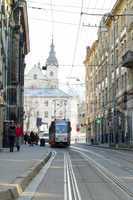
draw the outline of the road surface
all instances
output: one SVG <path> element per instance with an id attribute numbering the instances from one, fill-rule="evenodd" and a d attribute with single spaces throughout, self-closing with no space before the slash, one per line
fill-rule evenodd
<path id="1" fill-rule="evenodd" d="M 47 163 L 36 177 L 22 194 L 18 200 L 129 200 L 133 199 L 133 161 L 132 163 L 133 157 L 132 152 L 118 151 L 115 150 L 98 148 L 90 146 L 82 145 L 74 145 L 69 148 L 52 148 L 52 156 L 48 163 Z"/>

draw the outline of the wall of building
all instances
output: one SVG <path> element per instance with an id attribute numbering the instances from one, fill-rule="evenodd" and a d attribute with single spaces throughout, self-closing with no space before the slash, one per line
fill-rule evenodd
<path id="1" fill-rule="evenodd" d="M 25 64 L 24 60 L 29 51 L 29 33 L 28 24 L 27 5 L 25 0 L 21 1 L 15 1 L 9 0 L 11 1 L 2 1 L 1 6 L 1 22 L 2 26 L 1 33 L 1 55 L 0 59 L 2 60 L 2 78 L 0 77 L 0 82 L 2 79 L 3 85 L 2 92 L 0 87 L 0 94 L 4 93 L 3 94 L 4 99 L 2 101 L 2 96 L 0 95 L 1 102 L 0 105 L 0 124 L 5 124 L 10 120 L 14 120 L 18 122 L 23 126 L 23 96 L 24 76 L 24 72 Z M 4 131 L 1 127 L 0 130 L 3 130 L 3 146 L 6 146 L 8 142 L 8 131 L 5 132 L 6 128 L 4 125 Z M 5 106 L 1 111 L 1 106 L 5 105 Z"/>
<path id="2" fill-rule="evenodd" d="M 106 28 L 103 30 L 99 27 L 98 34 L 98 40 L 94 42 L 91 48 L 87 50 L 87 53 L 85 61 L 86 71 L 86 106 L 87 110 L 86 115 L 87 116 L 86 120 L 88 123 L 88 138 L 94 137 L 96 143 L 104 143 L 102 142 L 111 143 L 132 143 L 133 134 L 132 123 L 133 119 L 132 118 L 133 109 L 132 106 L 133 94 L 132 96 L 133 88 L 133 62 L 131 67 L 125 67 L 122 65 L 123 57 L 129 50 L 133 51 L 133 39 L 132 34 L 133 28 L 131 24 L 133 23 L 133 17 L 127 13 L 133 12 L 133 7 L 132 2 L 127 1 L 123 0 L 118 0 L 112 10 L 111 14 L 112 16 L 105 17 L 101 20 L 101 24 Z"/>
<path id="3" fill-rule="evenodd" d="M 36 124 L 37 120 L 38 117 L 42 118 L 42 122 L 46 123 L 49 126 L 52 120 L 57 119 L 64 119 L 62 118 L 70 119 L 70 112 L 69 114 L 70 106 L 70 100 L 69 98 L 49 97 L 50 98 L 43 96 L 44 97 L 39 97 L 33 96 L 35 97 L 25 96 L 24 103 L 25 101 L 25 111 L 24 130 L 27 131 L 32 131 L 30 130 L 38 131 Z"/>

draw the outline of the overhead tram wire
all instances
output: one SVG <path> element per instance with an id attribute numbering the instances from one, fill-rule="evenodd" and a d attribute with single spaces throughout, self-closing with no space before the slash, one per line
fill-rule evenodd
<path id="1" fill-rule="evenodd" d="M 95 24 L 84 24 L 83 22 L 82 26 L 84 27 L 97 28 L 104 28 L 106 27 Z M 54 25 L 55 23 L 59 24 L 73 26 L 78 26 L 78 24 L 71 23 L 67 22 L 58 21 L 54 21 Z M 51 20 L 49 20 L 42 18 L 33 18 L 29 20 L 35 21 L 33 20 L 40 21 L 45 21 L 49 23 L 51 23 Z"/>
<path id="2" fill-rule="evenodd" d="M 46 12 L 46 9 L 41 7 L 29 6 L 27 7 L 29 8 L 39 10 L 45 10 Z"/>
<path id="3" fill-rule="evenodd" d="M 95 24 L 84 24 L 83 22 L 82 26 L 85 27 L 98 28 L 104 28 L 106 27 Z M 70 23 L 69 22 L 57 21 L 54 20 L 54 23 L 65 25 L 74 26 L 78 26 L 78 24 Z M 39 21 L 45 21 L 51 23 L 51 20 L 49 20 L 42 18 L 33 18 L 29 20 L 33 20 L 34 22 L 34 20 Z"/>
<path id="4" fill-rule="evenodd" d="M 116 16 L 120 17 L 123 16 L 133 16 L 133 14 L 128 13 L 130 14 L 126 13 L 128 14 L 120 14 L 114 15 L 110 15 L 106 13 L 95 13 L 81 12 L 81 15 L 98 16 L 100 17 L 105 16 L 109 17 L 113 16 L 111 17 Z M 78 14 L 80 13 L 71 11 L 63 10 L 57 10 L 52 8 L 52 12 L 55 11 L 56 12 L 60 12 L 72 14 Z M 28 8 L 39 10 L 41 10 L 50 11 L 51 9 L 44 8 L 42 7 L 32 6 L 28 6 Z M 79 24 L 74 24 L 77 25 Z M 97 11 L 97 8 L 96 9 Z"/>
<path id="5" fill-rule="evenodd" d="M 79 35 L 81 26 L 82 18 L 83 4 L 83 0 L 81 0 L 81 9 L 79 22 L 77 32 L 75 43 L 74 51 L 73 55 L 72 66 L 70 73 L 71 74 L 72 73 L 73 65 L 74 65 L 76 56 L 77 50 L 79 39 Z"/>
<path id="6" fill-rule="evenodd" d="M 55 21 L 54 20 L 54 25 L 55 23 L 59 24 L 73 26 L 77 26 L 78 24 L 71 23 L 67 22 Z M 29 20 L 31 20 L 35 21 L 33 20 L 41 21 L 45 21 L 49 23 L 51 23 L 51 20 L 49 20 L 42 18 L 33 18 Z"/>
<path id="7" fill-rule="evenodd" d="M 101 16 L 110 17 L 116 17 L 129 16 L 133 16 L 133 14 L 128 13 L 122 14 L 114 14 L 116 15 L 109 13 L 104 14 L 100 13 L 92 13 L 82 12 L 82 15 L 95 16 L 103 17 Z"/>
<path id="8" fill-rule="evenodd" d="M 75 12 L 66 10 L 62 10 L 52 9 L 54 12 L 59 12 L 73 14 L 79 14 L 79 12 Z M 39 9 L 47 11 L 51 11 L 51 9 L 46 8 L 41 7 L 43 8 L 39 7 L 33 6 L 28 6 L 28 8 L 37 9 Z"/>
<path id="9" fill-rule="evenodd" d="M 53 4 L 54 7 L 64 7 L 67 8 L 65 7 L 73 8 L 77 8 L 75 9 L 80 8 L 82 7 L 80 6 L 78 6 L 74 5 L 76 6 L 69 5 L 65 5 Z M 84 7 L 84 9 L 91 10 L 106 11 L 104 12 L 111 10 L 109 8 L 105 9 L 106 8 L 100 8 L 90 7 L 88 8 Z M 50 6 L 50 4 L 48 3 L 44 3 L 36 1 L 31 1 L 29 0 L 28 3 L 33 4 L 37 4 L 41 5 Z"/>
<path id="10" fill-rule="evenodd" d="M 115 17 L 129 16 L 133 16 L 133 14 L 129 13 L 121 14 L 117 14 L 113 15 L 106 13 L 95 13 L 81 12 L 81 17 L 82 15 L 97 16 L 102 17 L 103 16 L 108 17 L 112 17 L 117 16 Z M 59 12 L 67 13 L 72 14 L 80 14 L 78 12 L 66 11 L 60 10 L 56 10 L 52 9 L 52 11 Z M 45 10 L 46 11 L 51 9 L 47 9 L 42 7 L 30 6 L 28 6 L 28 8 L 39 10 Z"/>
<path id="11" fill-rule="evenodd" d="M 63 5 L 59 4 L 53 4 L 54 7 L 63 7 L 67 8 L 65 7 L 74 8 L 81 8 L 81 6 L 80 6 L 72 5 L 74 6 L 70 5 L 65 5 L 61 4 Z M 44 5 L 47 6 L 52 6 L 48 3 L 46 3 L 42 2 L 44 3 L 41 2 L 28 0 L 29 3 L 38 4 Z M 86 8 L 88 7 L 84 7 L 83 9 L 92 10 L 97 10 L 106 11 L 110 9 L 97 8 L 93 7 Z"/>
<path id="12" fill-rule="evenodd" d="M 84 9 L 89 10 L 106 11 L 105 12 L 107 13 L 108 10 L 110 13 L 110 8 L 103 8 L 89 7 L 88 8 L 84 7 Z M 65 5 L 51 4 L 55 7 L 66 7 L 64 8 L 68 7 L 75 8 L 80 8 L 80 6 L 77 6 Z M 27 2 L 31 4 L 37 3 L 36 4 L 46 5 L 50 6 L 50 4 L 46 3 L 44 3 L 36 1 L 32 1 L 28 0 Z M 67 12 L 74 13 L 76 12 L 69 11 L 55 10 L 61 12 Z M 27 7 L 32 7 L 37 8 L 37 6 L 29 6 Z M 118 9 L 118 11 L 122 11 L 122 9 Z M 45 8 L 43 9 L 47 10 L 49 9 Z M 55 11 L 54 8 L 53 11 Z"/>

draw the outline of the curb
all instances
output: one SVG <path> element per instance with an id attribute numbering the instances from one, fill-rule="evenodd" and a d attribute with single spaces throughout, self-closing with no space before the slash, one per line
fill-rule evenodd
<path id="1" fill-rule="evenodd" d="M 95 147 L 107 149 L 118 150 L 132 151 L 133 151 L 133 148 L 129 148 L 125 147 L 126 148 L 118 147 L 104 146 L 105 145 L 101 146 L 103 145 L 97 145 L 85 144 L 87 146 Z"/>
<path id="2" fill-rule="evenodd" d="M 13 200 L 17 199 L 20 195 L 25 189 L 31 181 L 39 172 L 42 168 L 47 162 L 50 158 L 52 154 L 52 152 L 49 152 L 46 156 L 42 161 L 37 163 L 32 167 L 27 170 L 29 171 L 27 171 L 23 174 L 18 177 L 16 177 L 14 181 L 6 187 L 6 190 L 4 186 L 2 187 L 0 187 L 0 200 Z"/>

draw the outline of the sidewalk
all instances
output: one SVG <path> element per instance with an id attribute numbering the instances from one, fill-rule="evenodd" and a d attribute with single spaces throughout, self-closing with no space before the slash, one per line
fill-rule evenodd
<path id="1" fill-rule="evenodd" d="M 0 200 L 13 200 L 19 196 L 19 195 L 26 187 L 32 179 L 39 171 L 47 161 L 49 158 L 51 154 L 47 147 L 43 147 L 37 146 L 29 147 L 29 145 L 23 145 L 21 148 L 20 153 L 15 150 L 12 154 L 8 149 L 4 149 L 6 150 L 0 152 Z"/>

